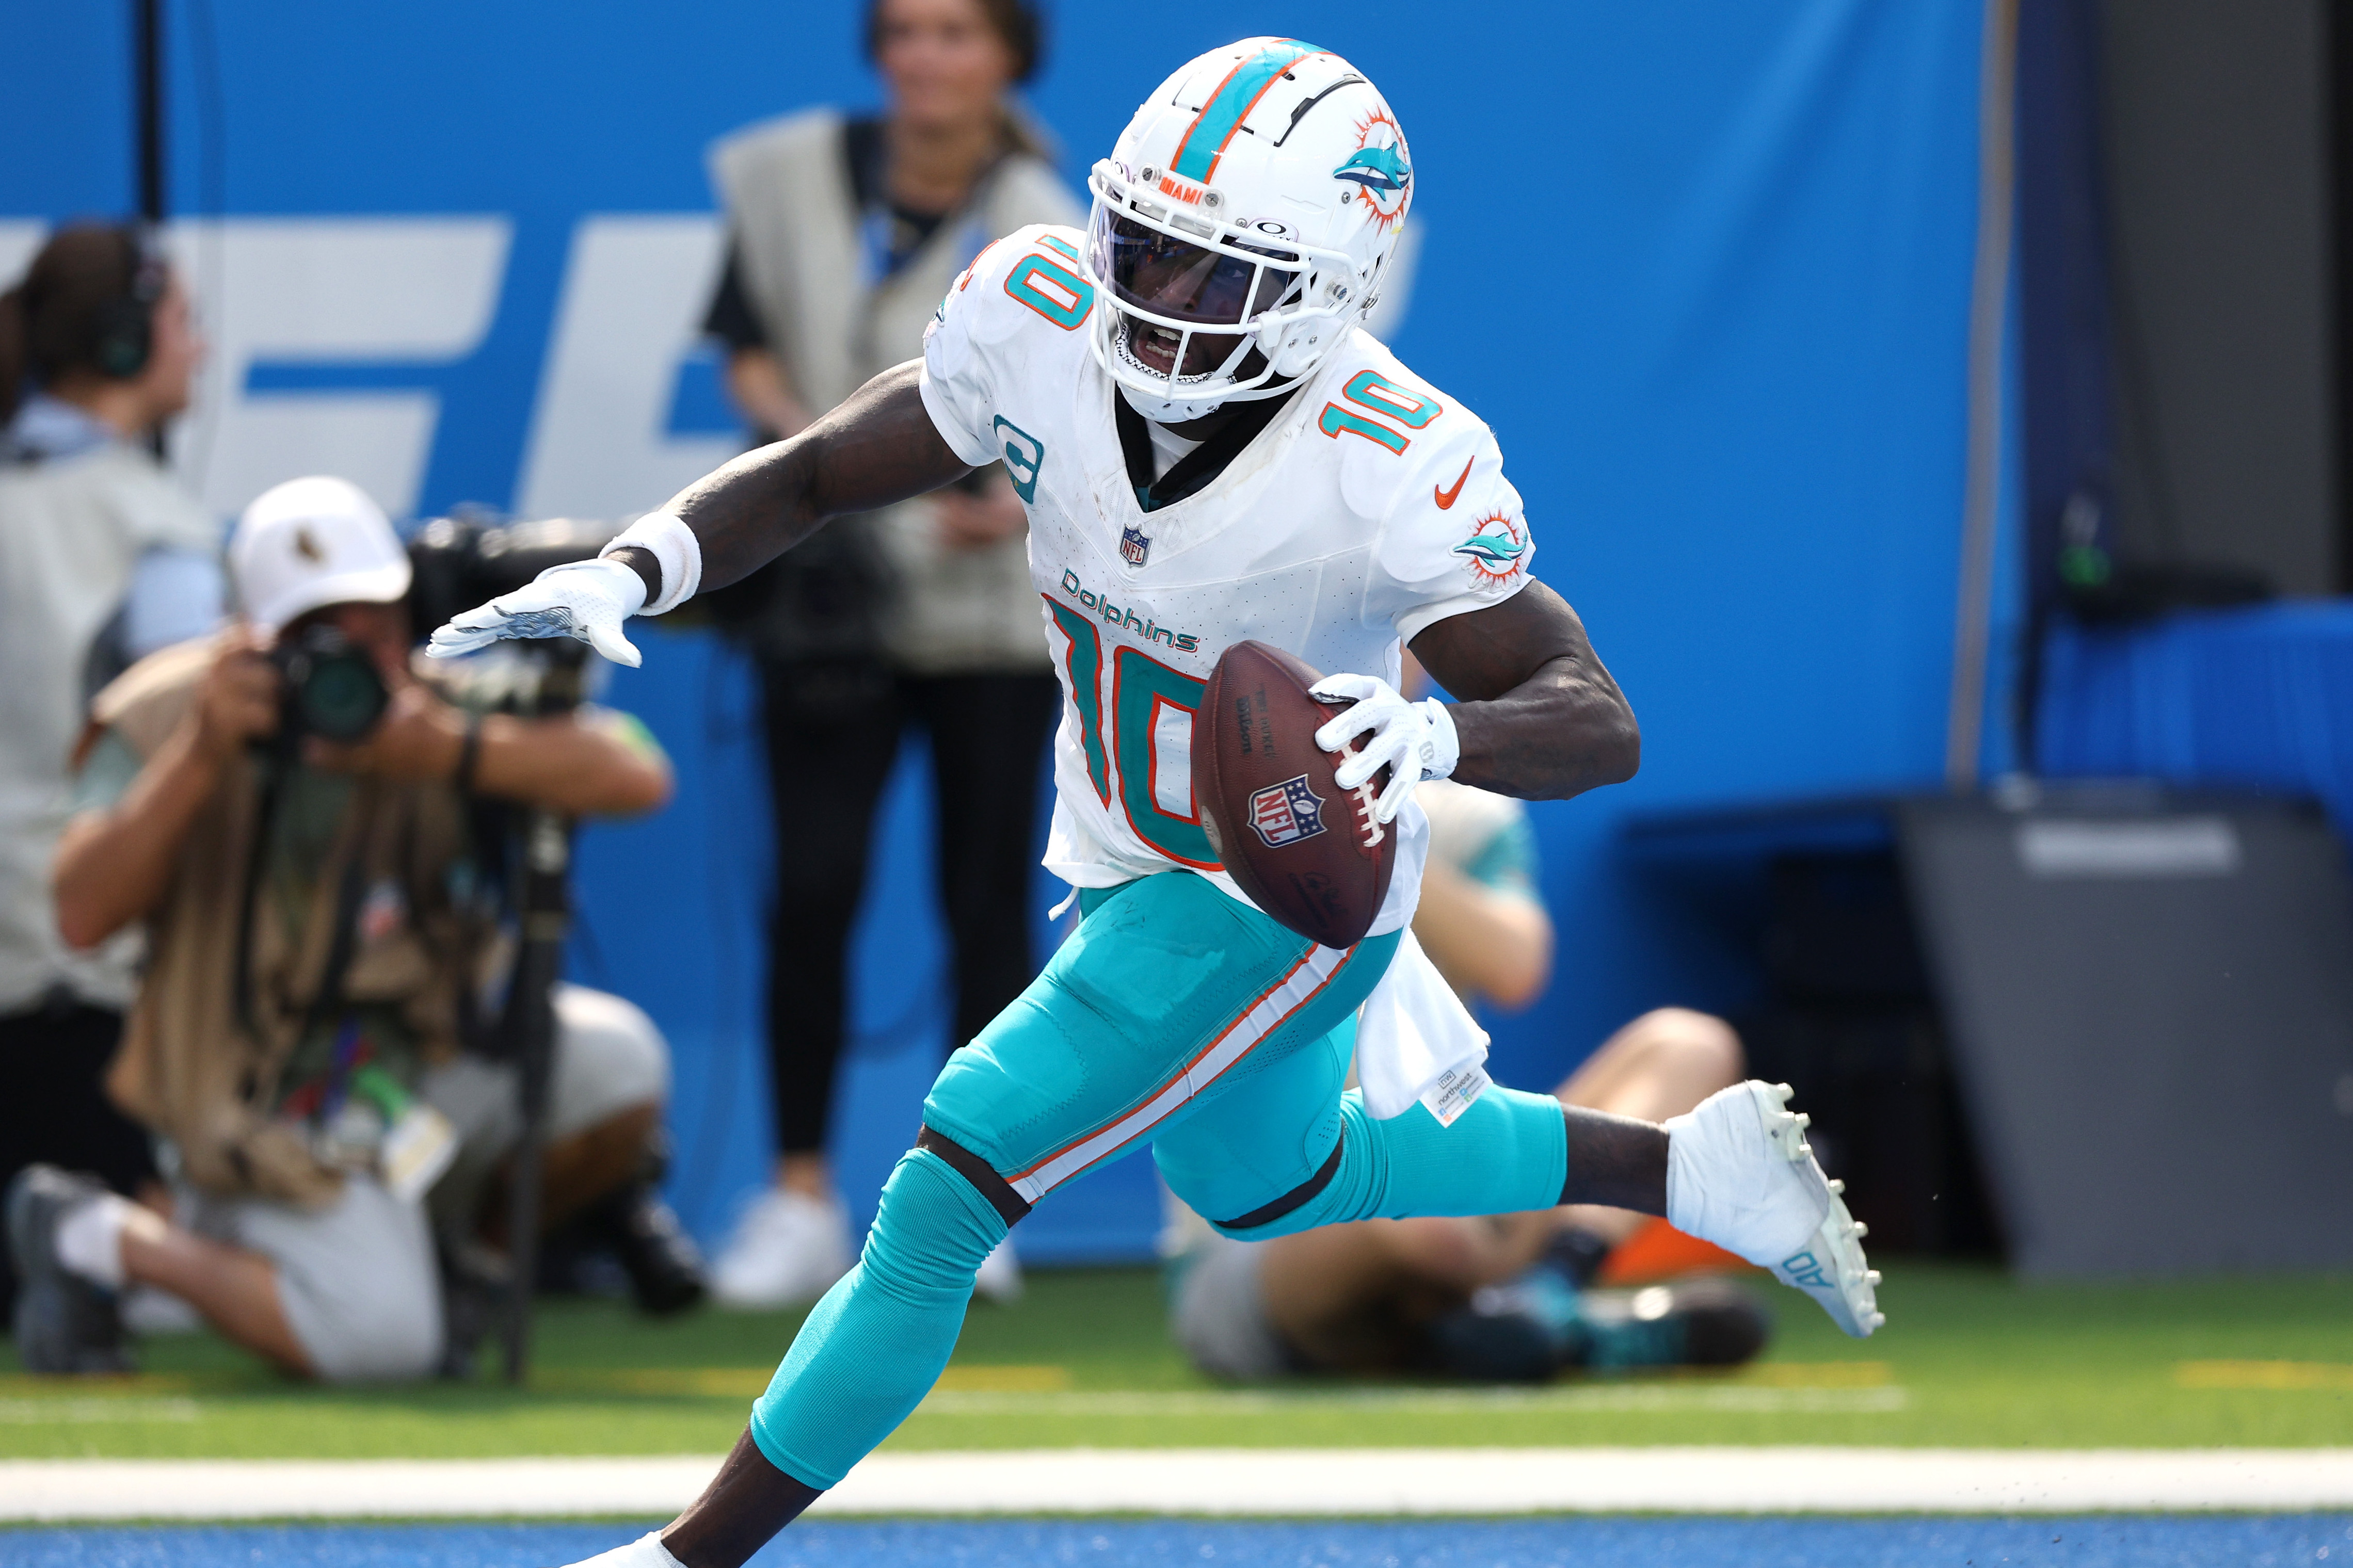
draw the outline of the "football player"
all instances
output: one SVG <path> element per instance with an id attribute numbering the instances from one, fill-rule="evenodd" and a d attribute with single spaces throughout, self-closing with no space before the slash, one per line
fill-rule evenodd
<path id="1" fill-rule="evenodd" d="M 621 663 L 639 662 L 622 626 L 742 576 L 839 514 L 874 510 L 1002 460 L 1028 510 L 1032 576 L 1067 698 L 1055 758 L 1058 805 L 1046 863 L 1075 888 L 1083 919 L 1032 987 L 947 1063 L 926 1101 L 920 1137 L 889 1178 L 860 1263 L 813 1310 L 716 1479 L 676 1522 L 598 1561 L 647 1567 L 733 1568 L 819 1496 L 913 1411 L 950 1358 L 979 1262 L 1057 1184 L 1147 1143 L 1173 1191 L 1227 1236 L 1255 1240 L 1366 1216 L 1504 1214 L 1581 1202 L 1646 1211 L 1777 1271 L 1859 1336 L 1881 1321 L 1854 1223 L 1811 1157 L 1784 1089 L 1740 1083 L 1662 1126 L 1494 1087 L 1471 1103 L 1376 1118 L 1344 1083 L 1349 1054 L 1332 1036 L 1380 984 L 1413 911 L 1427 838 L 1414 787 L 1447 775 L 1515 797 L 1560 799 L 1631 776 L 1639 761 L 1636 722 L 1567 603 L 1528 574 L 1534 542 L 1490 429 L 1457 399 L 1419 378 L 1356 325 L 1378 294 L 1417 181 L 1408 143 L 1384 96 L 1339 56 L 1298 40 L 1254 37 L 1191 60 L 1152 92 L 1092 176 L 1089 228 L 1023 228 L 988 247 L 948 291 L 919 359 L 883 374 L 797 437 L 744 455 L 626 530 L 600 560 L 560 568 L 443 627 L 433 650 L 453 655 L 504 637 L 575 635 Z M 1222 650 L 1246 637 L 1272 643 L 1334 674 L 1315 689 L 1350 702 L 1316 737 L 1330 751 L 1359 743 L 1336 782 L 1349 789 L 1390 768 L 1377 812 L 1400 839 L 1393 882 L 1366 938 L 1346 951 L 1319 947 L 1258 911 L 1221 871 L 1189 800 L 1190 710 Z M 1407 644 L 1458 702 L 1408 702 L 1395 689 Z M 825 766 L 780 750 L 771 766 Z"/>

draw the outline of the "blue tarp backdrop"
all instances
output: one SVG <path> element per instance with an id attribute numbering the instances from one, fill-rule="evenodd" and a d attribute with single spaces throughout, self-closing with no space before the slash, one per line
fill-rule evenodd
<path id="1" fill-rule="evenodd" d="M 2340 600 L 2179 615 L 2155 626 L 2110 630 L 2059 625 L 2049 640 L 2039 757 L 2052 776 L 2160 779 L 2181 785 L 2222 785 L 2316 796 L 2327 805 L 2340 836 L 2353 841 L 2353 606 Z"/>
<path id="2" fill-rule="evenodd" d="M 1495 426 L 1541 545 L 1536 572 L 1579 608 L 1644 724 L 1642 775 L 1593 798 L 1535 807 L 1562 947 L 1550 994 L 1523 1016 L 1493 1020 L 1500 1078 L 1546 1085 L 1644 1006 L 1735 1002 L 1738 973 L 1678 943 L 1611 848 L 1628 809 L 1933 784 L 1941 766 L 1959 542 L 1968 285 L 1974 226 L 1979 7 L 1973 0 L 1579 0 L 1579 4 L 1203 3 L 1173 10 L 1063 3 L 1035 103 L 1066 144 L 1074 184 L 1147 89 L 1187 55 L 1240 35 L 1288 32 L 1343 51 L 1385 88 L 1412 141 L 1426 244 L 1399 353 Z M 421 516 L 467 500 L 522 510 L 645 508 L 734 439 L 709 361 L 688 351 L 714 250 L 702 149 L 742 122 L 818 101 L 873 102 L 852 3 L 415 0 L 389 10 L 264 0 L 167 0 L 172 202 L 220 352 L 180 458 L 225 513 L 269 480 L 319 467 L 360 467 L 393 509 Z M 767 1134 L 756 957 L 768 842 L 747 673 L 704 634 L 652 632 L 610 696 L 645 716 L 679 763 L 679 801 L 659 818 L 586 835 L 575 975 L 638 999 L 668 1030 L 677 1053 L 678 1198 L 706 1238 L 764 1172 Z M 12 272 L 41 222 L 127 207 L 132 191 L 127 5 L 1 0 L 0 271 Z M 902 768 L 857 948 L 860 1056 L 843 1088 L 847 1194 L 866 1215 L 944 1042 L 920 778 Z M 1147 1162 L 1093 1175 L 1023 1226 L 1029 1257 L 1142 1256 L 1156 1216 Z"/>

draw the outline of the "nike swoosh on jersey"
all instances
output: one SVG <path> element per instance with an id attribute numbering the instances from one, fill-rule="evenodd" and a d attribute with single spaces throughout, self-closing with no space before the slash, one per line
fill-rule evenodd
<path id="1" fill-rule="evenodd" d="M 1465 483 L 1472 468 L 1475 463 L 1475 454 L 1473 458 L 1466 462 L 1465 468 L 1451 489 L 1439 489 L 1434 487 L 1434 498 L 1439 510 L 1450 510 L 1458 499 Z"/>

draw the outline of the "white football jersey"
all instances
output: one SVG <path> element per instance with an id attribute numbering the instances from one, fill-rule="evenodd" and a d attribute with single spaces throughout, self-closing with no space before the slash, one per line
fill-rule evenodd
<path id="1" fill-rule="evenodd" d="M 1206 839 L 1190 787 L 1191 719 L 1203 686 L 1225 647 L 1251 637 L 1290 651 L 1321 672 L 1399 677 L 1401 644 L 1438 619 L 1502 602 L 1525 584 L 1534 544 L 1491 431 L 1465 407 L 1429 387 L 1361 330 L 1328 356 L 1271 423 L 1202 490 L 1147 513 L 1137 502 L 1114 421 L 1115 387 L 1095 363 L 1083 327 L 1100 301 L 1079 268 L 1080 231 L 1036 225 L 997 240 L 952 287 L 926 336 L 921 395 L 947 445 L 974 466 L 1003 460 L 1028 510 L 1030 573 L 1067 700 L 1054 756 L 1058 801 L 1046 866 L 1075 887 L 1105 887 L 1179 867 L 1204 874 L 1239 900 Z M 1409 802 L 1396 822 L 1399 856 L 1388 896 L 1371 934 L 1401 930 L 1415 909 L 1428 831 L 1419 805 Z"/>

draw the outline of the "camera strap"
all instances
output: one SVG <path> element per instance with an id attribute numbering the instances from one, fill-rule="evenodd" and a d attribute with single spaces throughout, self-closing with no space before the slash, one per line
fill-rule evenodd
<path id="1" fill-rule="evenodd" d="M 274 752 L 259 759 L 261 777 L 259 804 L 241 883 L 237 914 L 237 927 L 232 994 L 235 1021 L 254 1047 L 263 1044 L 253 1001 L 253 931 L 260 881 L 264 872 L 278 811 L 286 763 Z"/>
<path id="2" fill-rule="evenodd" d="M 293 763 L 275 754 L 264 760 L 260 801 L 238 901 L 237 950 L 232 996 L 237 1023 L 255 1047 L 266 1046 L 254 1003 L 254 931 L 261 883 L 266 870 L 288 774 Z M 336 887 L 329 945 L 315 990 L 303 1012 L 296 1037 L 298 1043 L 334 1018 L 342 1005 L 343 982 L 356 951 L 358 915 L 367 887 L 363 863 L 369 835 L 363 831 L 348 835 L 349 850 Z M 243 1088 L 249 1104 L 262 1088 L 261 1075 L 248 1071 Z"/>

